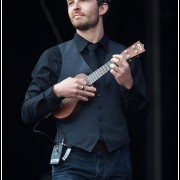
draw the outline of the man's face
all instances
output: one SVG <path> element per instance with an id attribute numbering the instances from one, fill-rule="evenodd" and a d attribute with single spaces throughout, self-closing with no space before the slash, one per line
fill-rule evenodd
<path id="1" fill-rule="evenodd" d="M 98 24 L 99 20 L 99 8 L 97 4 L 97 0 L 67 0 L 68 7 L 68 11 L 69 17 L 73 26 L 77 29 L 82 30 L 87 30 L 94 27 Z"/>

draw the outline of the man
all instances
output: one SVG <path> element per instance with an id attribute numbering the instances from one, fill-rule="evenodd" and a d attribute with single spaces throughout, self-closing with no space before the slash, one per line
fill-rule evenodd
<path id="1" fill-rule="evenodd" d="M 52 152 L 51 160 L 52 168 L 52 180 L 78 180 L 95 179 L 128 180 L 132 179 L 132 173 L 131 160 L 129 151 L 130 139 L 128 128 L 128 124 L 132 121 L 138 121 L 144 118 L 148 111 L 148 103 L 145 83 L 140 61 L 135 59 L 128 63 L 119 53 L 126 48 L 122 45 L 112 41 L 105 35 L 103 25 L 103 19 L 109 8 L 110 0 L 67 0 L 68 11 L 69 17 L 76 31 L 74 38 L 67 42 L 58 45 L 46 50 L 41 56 L 32 73 L 32 80 L 26 93 L 24 102 L 22 108 L 22 118 L 25 123 L 37 123 L 48 116 L 55 120 L 57 125 L 57 132 L 55 140 L 56 143 Z M 110 71 L 91 84 L 86 77 L 75 76 L 82 73 L 88 75 L 109 61 L 111 59 Z M 96 46 L 96 54 L 98 58 L 95 63 L 93 58 L 89 58 L 90 52 L 89 44 Z"/>

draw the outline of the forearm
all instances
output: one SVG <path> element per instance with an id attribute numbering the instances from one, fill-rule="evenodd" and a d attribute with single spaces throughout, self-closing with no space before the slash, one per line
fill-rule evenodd
<path id="1" fill-rule="evenodd" d="M 123 88 L 122 89 L 122 93 L 124 101 L 124 105 L 127 116 L 131 119 L 131 118 L 135 119 L 134 118 L 140 119 L 138 118 L 146 118 L 149 112 L 149 103 L 148 98 L 145 92 L 139 92 L 135 86 L 133 86 L 130 90 Z"/>
<path id="2" fill-rule="evenodd" d="M 38 95 L 34 96 L 33 97 L 29 95 L 29 92 L 27 92 L 26 97 L 22 105 L 22 118 L 24 123 L 27 124 L 31 124 L 36 122 L 47 117 L 47 116 L 51 114 L 59 107 L 61 100 L 61 99 L 56 97 L 52 90 L 52 87 L 49 88 L 49 89 L 43 92 Z"/>

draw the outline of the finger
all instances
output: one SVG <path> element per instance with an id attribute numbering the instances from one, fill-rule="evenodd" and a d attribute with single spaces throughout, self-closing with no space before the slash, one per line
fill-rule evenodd
<path id="1" fill-rule="evenodd" d="M 122 55 L 120 54 L 116 54 L 111 57 L 115 58 L 121 60 L 121 61 L 124 60 Z"/>
<path id="2" fill-rule="evenodd" d="M 86 81 L 83 79 L 78 79 L 78 83 L 81 85 L 85 86 L 86 85 Z"/>
<path id="3" fill-rule="evenodd" d="M 115 69 L 111 69 L 110 71 L 114 76 L 115 78 L 119 76 L 119 74 L 115 71 L 113 70 Z"/>
<path id="4" fill-rule="evenodd" d="M 114 71 L 117 73 L 119 73 L 122 67 L 121 68 L 115 65 L 116 64 L 111 64 L 110 66 L 112 70 L 113 68 L 113 72 Z"/>
<path id="5" fill-rule="evenodd" d="M 81 89 L 83 85 L 84 87 L 86 85 L 86 81 L 82 80 L 84 79 L 78 79 L 74 78 L 74 82 L 77 86 L 78 89 Z"/>
<path id="6" fill-rule="evenodd" d="M 84 90 L 84 86 L 80 86 L 82 87 L 79 89 Z"/>
<path id="7" fill-rule="evenodd" d="M 84 86 L 79 86 L 79 88 L 75 89 L 74 93 L 76 97 L 77 96 L 80 95 L 85 96 L 89 96 L 93 97 L 95 94 L 96 88 L 92 87 Z"/>
<path id="8" fill-rule="evenodd" d="M 84 90 L 85 86 L 83 85 L 78 85 L 77 88 L 79 90 Z"/>
<path id="9" fill-rule="evenodd" d="M 95 92 L 96 92 L 96 88 L 92 86 L 84 86 L 84 91 Z"/>
<path id="10" fill-rule="evenodd" d="M 93 92 L 86 91 L 82 91 L 79 93 L 83 96 L 88 97 L 94 97 L 95 95 L 95 93 Z"/>
<path id="11" fill-rule="evenodd" d="M 113 64 L 119 67 L 120 66 L 122 65 L 122 61 L 120 59 L 116 58 L 112 58 L 111 61 L 112 62 L 114 62 L 110 64 Z"/>
<path id="12" fill-rule="evenodd" d="M 91 92 L 85 91 L 81 91 L 83 90 L 79 91 L 80 92 L 76 95 L 76 99 L 77 98 L 83 101 L 88 101 L 88 97 L 94 97 L 95 95 L 96 94 Z"/>
<path id="13" fill-rule="evenodd" d="M 76 98 L 83 101 L 88 101 L 88 98 L 80 95 L 77 95 Z"/>
<path id="14" fill-rule="evenodd" d="M 121 62 L 122 63 L 127 61 L 122 57 L 124 56 L 121 55 L 113 55 L 113 59 L 114 59 L 116 63 L 120 63 Z"/>
<path id="15" fill-rule="evenodd" d="M 116 59 L 116 63 L 118 63 L 119 65 L 122 64 L 122 65 L 129 65 L 129 64 L 128 62 L 127 59 L 124 58 L 122 55 L 113 55 L 113 58 Z M 119 64 L 120 63 L 120 64 Z"/>

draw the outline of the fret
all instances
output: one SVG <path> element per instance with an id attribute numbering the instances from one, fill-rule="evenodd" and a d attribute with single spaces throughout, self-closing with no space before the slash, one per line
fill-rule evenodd
<path id="1" fill-rule="evenodd" d="M 85 80 L 87 84 L 87 85 L 91 85 L 97 80 L 101 77 L 111 69 L 110 66 L 111 62 L 110 64 L 110 61 L 108 62 L 101 67 L 99 68 L 95 71 L 85 78 Z"/>

